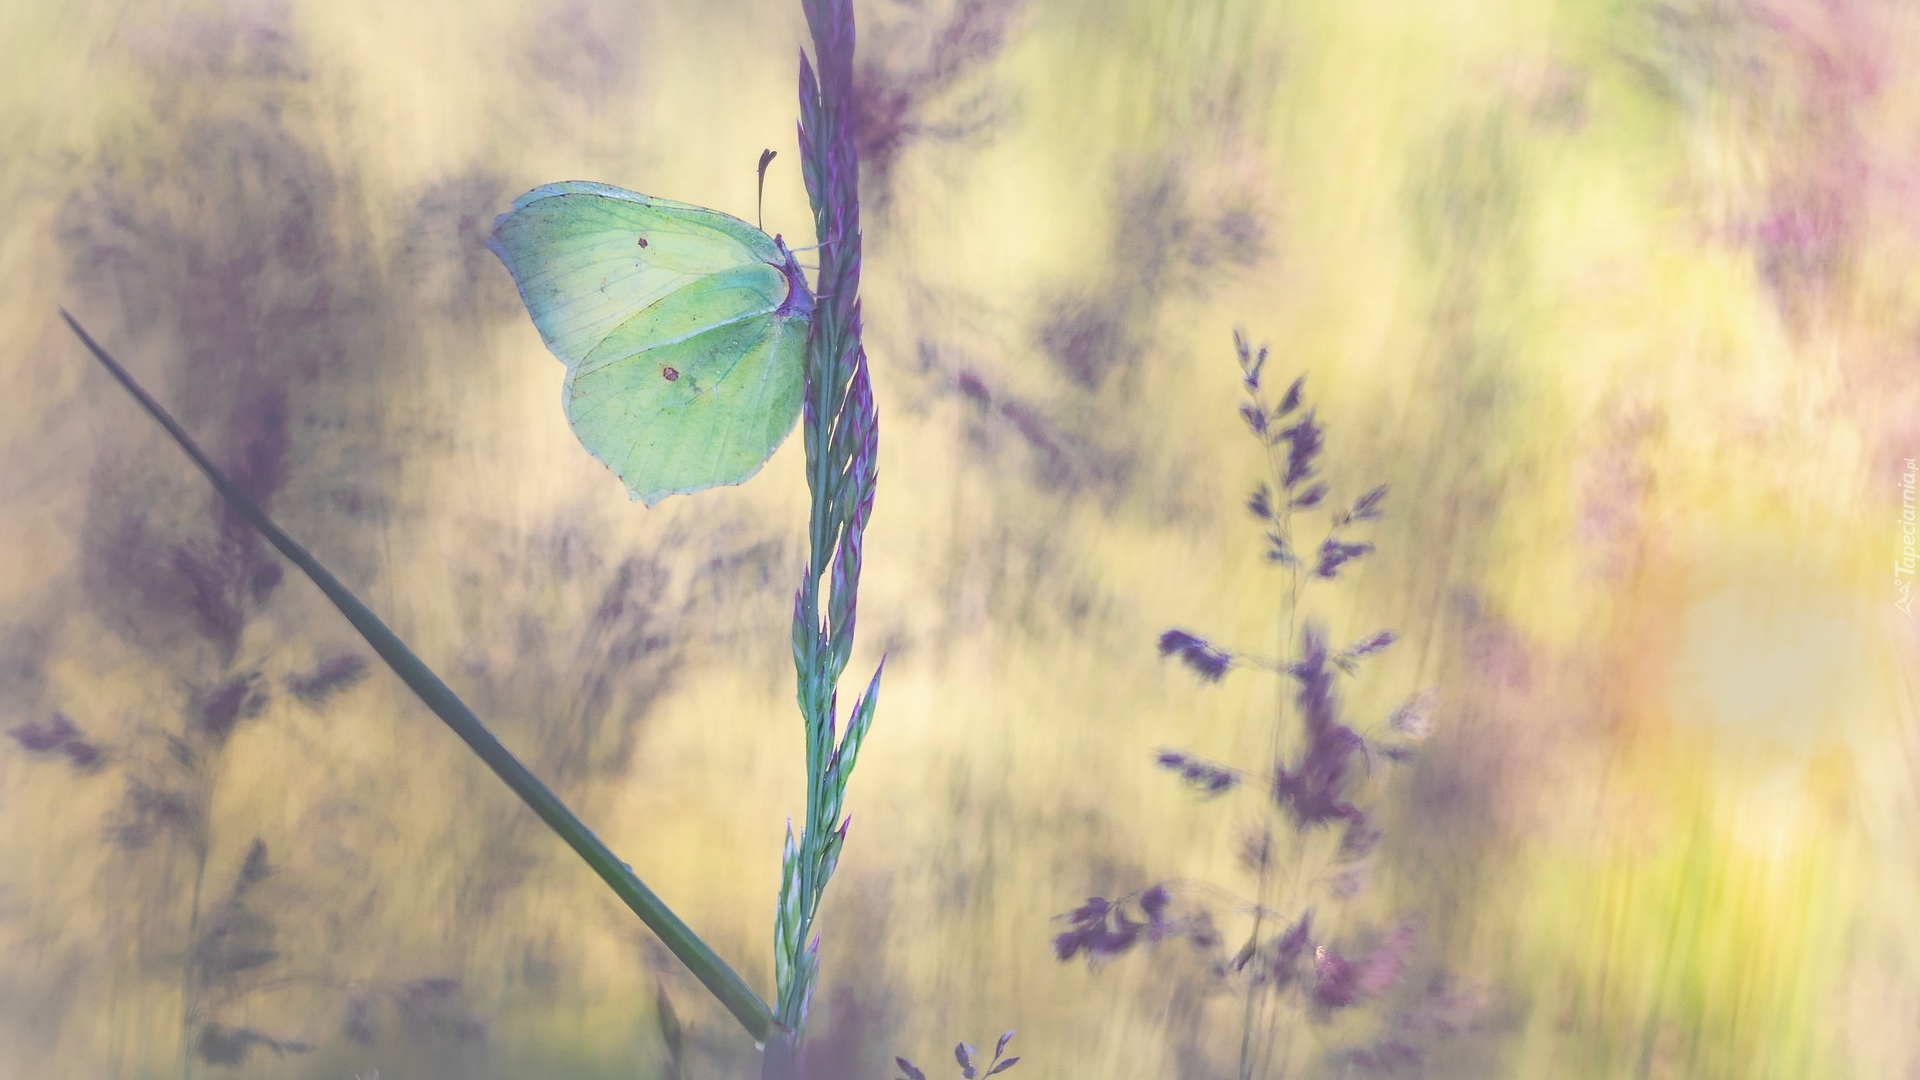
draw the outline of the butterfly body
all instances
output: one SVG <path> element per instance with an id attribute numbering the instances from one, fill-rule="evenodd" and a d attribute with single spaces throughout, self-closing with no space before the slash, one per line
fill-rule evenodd
<path id="1" fill-rule="evenodd" d="M 741 482 L 752 476 L 792 430 L 801 408 L 805 345 L 815 302 L 797 262 L 781 240 L 724 213 L 596 183 L 569 182 L 537 188 L 516 199 L 511 210 L 497 219 L 489 246 L 508 268 L 548 349 L 568 367 L 563 388 L 564 411 L 584 447 L 624 481 L 631 497 L 651 506 L 667 496 Z"/>

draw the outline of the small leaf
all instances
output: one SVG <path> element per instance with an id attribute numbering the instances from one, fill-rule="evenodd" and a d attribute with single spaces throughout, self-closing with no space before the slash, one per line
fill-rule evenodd
<path id="1" fill-rule="evenodd" d="M 1432 715 L 1440 703 L 1440 695 L 1436 688 L 1429 687 L 1418 692 L 1394 709 L 1387 719 L 1387 726 L 1395 732 L 1415 742 L 1423 740 L 1431 734 L 1433 724 Z"/>
<path id="2" fill-rule="evenodd" d="M 991 1076 L 1009 1069 L 1021 1059 L 1017 1055 L 999 1062 L 987 1072 L 986 1076 Z"/>
<path id="3" fill-rule="evenodd" d="M 995 1055 L 996 1061 L 1001 1057 L 1017 1029 L 1010 1029 L 1001 1036 L 996 1044 Z M 996 1067 L 995 1072 L 1013 1063 L 1009 1061 L 1003 1065 Z"/>
<path id="4" fill-rule="evenodd" d="M 31 752 L 45 752 L 54 750 L 80 735 L 76 725 L 63 713 L 55 712 L 47 724 L 27 723 L 11 729 L 8 733 L 25 749 Z"/>
<path id="5" fill-rule="evenodd" d="M 99 747 L 79 739 L 67 741 L 59 750 L 68 756 L 75 766 L 84 769 L 98 761 L 102 752 Z"/>
<path id="6" fill-rule="evenodd" d="M 287 687 L 297 698 L 310 705 L 319 705 L 335 694 L 351 687 L 365 677 L 368 665 L 364 658 L 355 653 L 346 653 L 327 660 L 308 675 L 289 677 Z"/>
<path id="7" fill-rule="evenodd" d="M 1197 950 L 1211 950 L 1219 944 L 1220 938 L 1210 916 L 1202 911 L 1199 916 L 1192 921 L 1187 931 L 1188 940 Z"/>
<path id="8" fill-rule="evenodd" d="M 231 1031 L 216 1023 L 204 1026 L 195 1046 L 196 1053 L 207 1063 L 217 1065 L 238 1065 L 243 1063 L 252 1050 L 253 1041 L 237 1031 Z"/>
<path id="9" fill-rule="evenodd" d="M 1233 662 L 1232 654 L 1215 647 L 1204 639 L 1182 630 L 1174 629 L 1162 633 L 1157 646 L 1162 657 L 1176 655 L 1202 679 L 1211 682 L 1219 682 Z"/>
<path id="10" fill-rule="evenodd" d="M 668 1075 L 676 1080 L 684 1075 L 684 1028 L 673 1006 L 663 983 L 656 982 L 656 1020 L 668 1057 Z"/>
<path id="11" fill-rule="evenodd" d="M 1335 578 L 1340 567 L 1349 562 L 1373 551 L 1375 546 L 1370 543 L 1360 543 L 1350 544 L 1328 537 L 1320 546 L 1318 564 L 1314 573 L 1321 578 L 1330 579 Z"/>
<path id="12" fill-rule="evenodd" d="M 1336 859 L 1341 863 L 1357 861 L 1364 858 L 1373 851 L 1383 836 L 1382 830 L 1368 826 L 1362 818 L 1349 821 L 1343 835 Z"/>
<path id="13" fill-rule="evenodd" d="M 257 836 L 251 844 L 239 875 L 237 888 L 242 889 L 262 881 L 273 872 L 273 866 L 269 863 L 267 849 L 263 839 Z"/>
<path id="14" fill-rule="evenodd" d="M 833 756 L 840 769 L 843 785 L 846 777 L 852 770 L 859 750 L 870 727 L 877 701 L 878 691 L 886 660 L 883 655 L 865 692 L 857 699 L 845 733 Z"/>
<path id="15" fill-rule="evenodd" d="M 1273 516 L 1270 489 L 1263 481 L 1247 500 L 1246 505 L 1249 511 L 1255 516 L 1264 520 L 1270 520 Z"/>
<path id="16" fill-rule="evenodd" d="M 1384 650 L 1398 640 L 1397 635 L 1392 630 L 1382 630 L 1359 642 L 1349 647 L 1347 651 L 1351 656 L 1363 656 Z"/>
<path id="17" fill-rule="evenodd" d="M 1375 487 L 1355 501 L 1348 515 L 1353 520 L 1372 520 L 1384 516 L 1380 506 L 1388 490 L 1388 486 L 1383 484 Z"/>
<path id="18" fill-rule="evenodd" d="M 1276 419 L 1287 415 L 1299 406 L 1302 396 L 1305 376 L 1301 374 L 1290 386 L 1274 413 Z"/>
<path id="19" fill-rule="evenodd" d="M 1265 557 L 1270 561 L 1291 567 L 1297 561 L 1286 538 L 1276 531 L 1267 533 L 1266 539 L 1270 543 Z"/>
<path id="20" fill-rule="evenodd" d="M 976 1075 L 976 1071 L 972 1063 L 972 1048 L 963 1043 L 958 1043 L 953 1054 L 961 1067 L 963 1080 L 972 1080 Z"/>
<path id="21" fill-rule="evenodd" d="M 1327 486 L 1323 481 L 1313 485 L 1305 491 L 1291 500 L 1290 507 L 1297 509 L 1310 509 L 1320 504 L 1327 492 Z"/>
<path id="22" fill-rule="evenodd" d="M 903 1072 L 904 1080 L 926 1080 L 924 1072 L 904 1057 L 896 1056 L 896 1062 Z"/>
<path id="23" fill-rule="evenodd" d="M 1251 939 L 1235 954 L 1230 963 L 1231 968 L 1236 971 L 1242 970 L 1252 959 L 1255 949 L 1255 943 Z"/>
<path id="24" fill-rule="evenodd" d="M 214 975 L 229 975 L 259 968 L 271 963 L 279 957 L 278 951 L 265 949 L 237 949 L 218 953 L 203 961 L 203 969 Z"/>

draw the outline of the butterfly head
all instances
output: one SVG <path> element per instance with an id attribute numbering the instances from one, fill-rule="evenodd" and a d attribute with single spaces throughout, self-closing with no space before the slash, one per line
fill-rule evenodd
<path id="1" fill-rule="evenodd" d="M 786 246 L 781 236 L 775 235 L 774 240 L 784 260 L 784 264 L 778 267 L 786 277 L 789 291 L 785 300 L 776 311 L 777 315 L 810 318 L 815 306 L 814 297 L 792 251 Z"/>

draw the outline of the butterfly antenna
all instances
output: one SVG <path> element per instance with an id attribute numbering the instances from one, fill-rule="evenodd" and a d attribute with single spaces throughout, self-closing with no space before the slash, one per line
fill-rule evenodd
<path id="1" fill-rule="evenodd" d="M 777 156 L 777 152 L 771 149 L 763 149 L 762 153 L 759 158 L 757 170 L 758 176 L 758 188 L 756 216 L 756 223 L 764 233 L 764 226 L 761 220 L 763 212 L 765 175 L 771 161 Z"/>

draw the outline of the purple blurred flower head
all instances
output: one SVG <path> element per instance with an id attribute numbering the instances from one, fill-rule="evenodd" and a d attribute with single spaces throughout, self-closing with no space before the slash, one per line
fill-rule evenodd
<path id="1" fill-rule="evenodd" d="M 1386 721 L 1389 729 L 1413 742 L 1423 741 L 1431 735 L 1433 726 L 1433 715 L 1441 705 L 1441 698 L 1437 688 L 1430 687 L 1419 691 L 1393 710 Z"/>
<path id="2" fill-rule="evenodd" d="M 1278 437 L 1289 444 L 1287 468 L 1283 484 L 1290 490 L 1312 475 L 1315 460 L 1323 445 L 1325 431 L 1316 424 L 1313 411 L 1310 407 L 1295 424 L 1281 431 Z"/>
<path id="3" fill-rule="evenodd" d="M 1309 909 L 1276 940 L 1271 968 L 1271 974 L 1277 988 L 1284 988 L 1292 983 L 1300 974 L 1300 962 L 1305 955 L 1310 941 L 1314 910 Z"/>
<path id="4" fill-rule="evenodd" d="M 1236 329 L 1233 333 L 1234 342 L 1243 376 L 1243 385 L 1251 395 L 1260 389 L 1262 372 L 1269 355 L 1269 348 L 1263 345 L 1255 353 L 1243 331 Z M 1264 425 L 1256 431 L 1264 431 Z"/>
<path id="5" fill-rule="evenodd" d="M 1159 639 L 1158 648 L 1161 657 L 1176 655 L 1203 680 L 1213 682 L 1221 680 L 1233 661 L 1232 654 L 1218 648 L 1202 638 L 1182 630 L 1173 629 L 1164 632 Z"/>
<path id="6" fill-rule="evenodd" d="M 29 752 L 48 752 L 58 749 L 64 744 L 80 735 L 79 728 L 63 713 L 55 712 L 46 724 L 28 722 L 13 728 L 7 733 Z"/>
<path id="7" fill-rule="evenodd" d="M 1357 814 L 1348 820 L 1336 858 L 1342 862 L 1353 862 L 1367 857 L 1378 844 L 1383 835 L 1382 830 L 1369 826 L 1365 814 Z"/>
<path id="8" fill-rule="evenodd" d="M 1330 536 L 1322 542 L 1318 555 L 1318 563 L 1314 572 L 1321 578 L 1331 579 L 1337 576 L 1339 568 L 1349 562 L 1373 551 L 1374 547 L 1370 542 L 1346 543 Z"/>
<path id="9" fill-rule="evenodd" d="M 319 705 L 335 694 L 351 687 L 365 677 L 368 666 L 365 658 L 352 652 L 333 657 L 323 662 L 312 673 L 302 676 L 290 676 L 287 681 L 287 687 L 297 698 L 310 705 Z"/>
<path id="10" fill-rule="evenodd" d="M 1155 885 L 1146 891 L 1140 898 L 1141 908 L 1154 924 L 1165 925 L 1165 912 L 1170 902 L 1170 895 L 1164 885 Z"/>
<path id="11" fill-rule="evenodd" d="M 1272 794 L 1277 804 L 1290 809 L 1297 821 L 1304 825 L 1360 818 L 1362 813 L 1344 798 L 1350 758 L 1365 749 L 1364 739 L 1339 721 L 1339 709 L 1325 631 L 1311 620 L 1303 627 L 1301 657 L 1289 670 L 1300 685 L 1295 699 L 1307 733 L 1307 743 L 1297 764 L 1290 768 L 1284 762 L 1275 766 Z"/>
<path id="12" fill-rule="evenodd" d="M 1420 1054 L 1405 1042 L 1395 1039 L 1388 1039 L 1377 1042 L 1369 1049 L 1355 1050 L 1348 1056 L 1354 1067 L 1364 1072 L 1389 1074 L 1418 1065 L 1422 1059 Z"/>
<path id="13" fill-rule="evenodd" d="M 1165 885 L 1156 885 L 1142 892 L 1134 901 L 1143 917 L 1135 919 L 1126 912 L 1126 900 L 1112 901 L 1095 896 L 1080 907 L 1062 917 L 1069 921 L 1070 929 L 1056 936 L 1053 942 L 1056 956 L 1062 963 L 1084 952 L 1090 963 L 1121 954 L 1140 942 L 1156 943 L 1167 938 L 1186 934 L 1198 944 L 1204 918 L 1175 921 L 1168 916 L 1172 897 Z"/>
<path id="14" fill-rule="evenodd" d="M 1270 828 L 1262 827 L 1250 830 L 1242 836 L 1238 853 L 1240 865 L 1251 873 L 1259 874 L 1272 864 L 1274 853 L 1274 838 Z"/>
<path id="15" fill-rule="evenodd" d="M 61 752 L 65 753 L 76 767 L 84 770 L 97 763 L 103 752 L 98 746 L 75 738 L 60 747 Z"/>
<path id="16" fill-rule="evenodd" d="M 198 704 L 198 714 L 201 725 L 207 732 L 218 737 L 225 737 L 239 719 L 249 719 L 258 715 L 265 709 L 267 702 L 266 693 L 259 688 L 260 679 L 257 673 L 249 673 L 237 677 L 200 697 Z"/>
<path id="17" fill-rule="evenodd" d="M 1352 1005 L 1358 996 L 1358 978 L 1356 966 L 1346 958 L 1321 945 L 1315 949 L 1313 998 L 1316 1003 L 1325 1008 L 1334 1009 Z"/>
<path id="18" fill-rule="evenodd" d="M 1360 960 L 1346 958 L 1322 945 L 1315 950 L 1313 1001 L 1321 1009 L 1330 1010 L 1348 1007 L 1361 998 L 1377 996 L 1389 989 L 1398 981 L 1414 940 L 1414 929 L 1404 923 Z"/>
<path id="19" fill-rule="evenodd" d="M 1163 750 L 1156 753 L 1156 764 L 1165 769 L 1179 773 L 1186 784 L 1208 796 L 1222 795 L 1239 784 L 1242 774 L 1236 769 L 1215 764 L 1178 750 Z"/>

